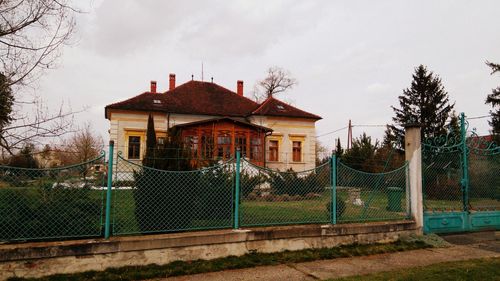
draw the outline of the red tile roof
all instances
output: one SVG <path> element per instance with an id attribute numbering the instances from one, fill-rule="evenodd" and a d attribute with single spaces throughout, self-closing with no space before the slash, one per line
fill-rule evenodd
<path id="1" fill-rule="evenodd" d="M 271 96 L 264 101 L 259 107 L 252 112 L 252 115 L 276 116 L 291 117 L 306 118 L 320 120 L 318 119 L 323 119 L 319 116 L 302 110 L 276 99 Z"/>
<path id="2" fill-rule="evenodd" d="M 126 100 L 105 106 L 105 117 L 109 118 L 108 109 L 115 109 L 141 111 L 204 115 L 238 117 L 246 117 L 252 115 L 261 115 L 294 117 L 316 119 L 322 119 L 319 116 L 303 111 L 272 98 L 272 102 L 268 99 L 260 105 L 253 101 L 236 93 L 214 83 L 197 81 L 190 81 L 164 93 L 154 93 L 146 92 Z M 286 109 L 282 111 L 278 108 L 272 109 L 273 105 L 281 105 Z"/>

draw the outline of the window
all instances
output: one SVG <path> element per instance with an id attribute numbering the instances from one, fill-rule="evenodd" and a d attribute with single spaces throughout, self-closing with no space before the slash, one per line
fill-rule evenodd
<path id="1" fill-rule="evenodd" d="M 250 151 L 250 159 L 260 161 L 261 159 L 261 138 L 260 138 L 257 136 L 252 136 L 250 143 L 251 148 Z"/>
<path id="2" fill-rule="evenodd" d="M 269 161 L 278 161 L 278 141 L 276 140 L 270 140 L 269 145 Z"/>
<path id="3" fill-rule="evenodd" d="M 188 151 L 190 153 L 191 157 L 197 157 L 198 145 L 198 136 L 186 136 L 184 140 L 185 147 Z"/>
<path id="4" fill-rule="evenodd" d="M 213 153 L 214 141 L 210 131 L 207 135 L 202 135 L 201 138 L 201 157 L 204 159 L 212 159 L 213 157 Z"/>
<path id="5" fill-rule="evenodd" d="M 165 137 L 157 137 L 156 140 L 156 145 L 159 146 L 163 146 L 165 143 Z"/>
<path id="6" fill-rule="evenodd" d="M 227 159 L 231 157 L 231 137 L 229 133 L 230 132 L 227 132 L 221 131 L 217 137 L 217 154 L 218 158 Z"/>
<path id="7" fill-rule="evenodd" d="M 245 132 L 237 132 L 235 138 L 235 148 L 238 149 L 239 147 L 241 154 L 242 157 L 246 157 L 247 155 L 247 140 Z"/>
<path id="8" fill-rule="evenodd" d="M 128 141 L 128 159 L 140 159 L 140 155 L 141 137 L 139 136 L 129 136 Z"/>
<path id="9" fill-rule="evenodd" d="M 299 141 L 293 141 L 292 145 L 293 153 L 292 161 L 295 162 L 300 162 L 302 161 L 301 156 L 301 142 Z"/>

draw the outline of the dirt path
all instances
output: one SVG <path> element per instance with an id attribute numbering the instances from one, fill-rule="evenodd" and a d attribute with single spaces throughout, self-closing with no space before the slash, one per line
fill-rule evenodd
<path id="1" fill-rule="evenodd" d="M 155 280 L 171 281 L 212 280 L 237 280 L 241 281 L 254 280 L 264 281 L 279 280 L 293 281 L 304 280 L 320 280 L 373 273 L 429 265 L 442 262 L 491 257 L 500 257 L 500 233 L 488 232 L 448 236 L 443 238 L 454 245 L 447 248 L 437 248 L 376 255 L 369 256 L 316 261 L 312 262 L 242 269 L 176 277 Z"/>

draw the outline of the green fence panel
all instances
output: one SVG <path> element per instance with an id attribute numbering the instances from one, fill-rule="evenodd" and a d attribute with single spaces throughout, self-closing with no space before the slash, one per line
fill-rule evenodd
<path id="1" fill-rule="evenodd" d="M 218 229 L 233 227 L 234 190 L 235 182 L 235 160 L 204 169 L 191 171 L 168 171 L 149 168 L 125 159 L 119 154 L 116 161 L 113 182 L 112 231 L 114 235 L 123 234 L 158 233 L 193 230 Z"/>
<path id="2" fill-rule="evenodd" d="M 32 169 L 0 166 L 0 241 L 13 241 L 88 237 L 101 236 L 103 228 L 103 196 L 106 189 L 106 176 L 104 166 L 104 154 L 96 159 L 73 166 L 45 169 Z"/>
<path id="3" fill-rule="evenodd" d="M 463 194 L 462 177 L 463 172 L 462 165 L 463 153 L 456 148 L 445 150 L 429 146 L 424 146 L 422 158 L 423 191 L 424 211 L 440 212 L 463 211 Z"/>
<path id="4" fill-rule="evenodd" d="M 381 173 L 369 173 L 357 170 L 347 166 L 339 161 L 337 168 L 337 185 L 336 189 L 337 211 L 337 223 L 379 221 L 405 219 L 409 218 L 410 212 L 407 177 L 408 167 L 407 163 L 403 166 L 393 171 Z"/>
<path id="5" fill-rule="evenodd" d="M 494 146 L 489 147 L 479 142 L 469 142 L 468 147 L 470 152 L 468 161 L 469 183 L 469 190 L 468 195 L 470 211 L 500 211 L 500 147 Z"/>
<path id="6" fill-rule="evenodd" d="M 257 226 L 326 223 L 331 222 L 330 212 L 331 204 L 331 186 L 330 163 L 328 162 L 310 170 L 298 172 L 290 171 L 282 172 L 256 166 L 246 160 L 242 160 L 240 180 L 240 226 Z"/>

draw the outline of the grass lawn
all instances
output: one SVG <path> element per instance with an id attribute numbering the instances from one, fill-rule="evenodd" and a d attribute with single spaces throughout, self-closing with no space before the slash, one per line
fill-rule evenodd
<path id="1" fill-rule="evenodd" d="M 424 206 L 425 210 L 430 211 L 434 210 L 439 211 L 462 211 L 463 207 L 462 198 L 451 198 L 455 200 L 438 200 L 424 199 Z M 493 199 L 487 198 L 470 198 L 469 202 L 472 208 L 475 209 L 481 210 L 485 209 L 490 210 L 500 210 L 500 200 Z"/>
<path id="2" fill-rule="evenodd" d="M 430 280 L 451 281 L 467 280 L 490 281 L 500 280 L 500 258 L 488 258 L 484 259 L 479 259 L 464 261 L 450 262 L 435 264 L 430 266 L 413 268 L 379 273 L 361 276 L 357 276 L 339 279 L 334 279 L 337 281 L 394 281 Z"/>
<path id="3" fill-rule="evenodd" d="M 240 226 L 274 225 L 316 223 L 329 223 L 331 219 L 327 206 L 331 200 L 329 191 L 317 198 L 282 202 L 251 201 L 242 200 L 240 206 Z M 370 206 L 365 207 L 356 205 L 346 201 L 344 213 L 337 219 L 338 223 L 400 219 L 405 218 L 405 212 L 391 212 L 386 210 L 387 204 L 387 197 L 385 193 L 379 192 L 361 192 L 361 200 Z M 112 194 L 112 230 L 115 235 L 141 233 L 135 217 L 135 201 L 133 197 L 133 191 L 129 189 L 115 189 Z M 232 227 L 232 216 L 222 221 L 196 220 L 192 222 L 192 229 L 228 228 Z M 8 190 L 21 190 L 31 202 L 43 201 L 44 191 L 31 187 L 22 189 L 16 188 L 0 188 L 0 197 Z M 90 198 L 103 205 L 105 197 L 105 190 L 90 190 Z M 348 198 L 347 191 L 338 191 L 338 198 Z M 95 219 L 96 223 L 101 222 L 101 218 L 97 213 Z M 78 196 L 79 189 L 73 189 L 75 196 Z M 0 216 L 3 211 L 0 205 Z M 402 202 L 403 209 L 406 203 Z M 157 231 L 169 231 L 160 229 Z"/>

